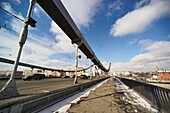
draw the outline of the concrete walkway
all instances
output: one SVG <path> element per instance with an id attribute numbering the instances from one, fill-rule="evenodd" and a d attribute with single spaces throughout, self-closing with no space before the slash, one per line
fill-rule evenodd
<path id="1" fill-rule="evenodd" d="M 116 79 L 113 80 L 111 79 L 109 80 L 101 86 L 95 90 L 93 92 L 92 90 L 90 94 L 88 97 L 84 97 L 77 103 L 76 104 L 72 104 L 70 108 L 67 112 L 70 113 L 157 113 L 158 111 L 152 108 L 151 107 L 147 102 L 144 102 L 141 104 L 138 99 L 138 101 L 135 99 L 140 97 L 136 97 L 130 93 L 127 92 L 119 86 L 123 85 L 121 83 L 121 82 Z M 142 99 L 141 101 L 143 101 Z"/>

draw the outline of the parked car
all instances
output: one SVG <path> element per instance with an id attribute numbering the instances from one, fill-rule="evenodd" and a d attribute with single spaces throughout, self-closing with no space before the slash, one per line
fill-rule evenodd
<path id="1" fill-rule="evenodd" d="M 45 74 L 31 74 L 33 75 L 29 75 L 21 78 L 25 81 L 26 80 L 30 80 L 35 79 L 36 80 L 40 80 L 45 78 Z"/>
<path id="2" fill-rule="evenodd" d="M 81 75 L 80 78 L 83 79 L 88 79 L 88 76 L 86 75 Z"/>
<path id="3" fill-rule="evenodd" d="M 71 78 L 68 76 L 62 76 L 62 78 Z"/>
<path id="4" fill-rule="evenodd" d="M 70 75 L 70 78 L 75 78 L 75 75 Z"/>

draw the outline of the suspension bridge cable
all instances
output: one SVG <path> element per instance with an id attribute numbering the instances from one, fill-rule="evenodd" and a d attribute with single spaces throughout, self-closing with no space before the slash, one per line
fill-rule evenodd
<path id="1" fill-rule="evenodd" d="M 24 20 L 18 17 L 10 12 L 6 10 L 1 7 L 0 8 L 0 9 L 12 16 L 21 21 L 24 22 Z"/>
<path id="2" fill-rule="evenodd" d="M 20 18 L 8 11 L 1 7 L 0 8 L 0 9 L 12 16 L 21 21 L 24 22 L 24 20 Z M 15 32 L 9 28 L 8 28 L 5 26 L 0 25 L 0 28 L 4 28 L 15 33 L 17 32 Z M 23 4 L 21 5 L 17 3 L 20 7 L 26 11 L 26 8 L 22 7 L 26 5 Z M 57 39 L 53 39 L 55 42 L 54 46 L 57 42 L 56 41 L 56 40 Z M 44 29 L 42 29 L 48 34 L 50 33 L 47 33 L 48 32 Z M 46 27 L 42 24 L 41 24 L 43 28 L 44 28 Z M 52 43 L 51 47 L 53 45 Z M 44 20 L 43 17 L 42 19 Z"/>

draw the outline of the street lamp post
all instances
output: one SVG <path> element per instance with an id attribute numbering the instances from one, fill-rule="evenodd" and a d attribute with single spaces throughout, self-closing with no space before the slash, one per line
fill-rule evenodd
<path id="1" fill-rule="evenodd" d="M 28 30 L 28 25 L 33 26 L 31 27 L 35 27 L 35 25 L 36 21 L 31 18 L 31 16 L 35 2 L 35 0 L 30 0 L 30 5 L 28 11 L 27 16 L 24 27 L 23 28 L 20 33 L 19 40 L 19 45 L 18 50 L 17 57 L 14 64 L 13 72 L 10 78 L 3 88 L 1 89 L 0 94 L 0 99 L 12 97 L 20 95 L 19 94 L 16 86 L 15 77 L 17 71 L 18 65 L 20 58 L 23 46 L 25 43 L 27 38 Z"/>
<path id="2" fill-rule="evenodd" d="M 90 71 L 91 74 L 90 79 L 92 82 L 93 73 L 93 69 L 92 71 L 93 66 L 91 66 Z"/>
<path id="3" fill-rule="evenodd" d="M 95 78 L 97 78 L 98 80 L 99 74 L 98 69 L 96 65 L 95 68 Z M 97 76 L 96 77 L 96 75 L 97 75 Z"/>
<path id="4" fill-rule="evenodd" d="M 76 54 L 75 65 L 75 75 L 74 84 L 77 84 L 78 82 L 77 77 L 77 73 L 78 61 L 79 56 L 78 53 L 78 46 L 76 46 L 76 51 L 75 56 Z"/>

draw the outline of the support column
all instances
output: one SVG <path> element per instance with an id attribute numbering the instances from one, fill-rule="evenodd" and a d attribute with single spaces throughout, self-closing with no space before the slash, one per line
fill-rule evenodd
<path id="1" fill-rule="evenodd" d="M 76 46 L 76 51 L 75 55 L 76 53 L 75 66 L 75 75 L 74 84 L 77 84 L 78 82 L 77 77 L 77 73 L 78 61 L 78 46 Z"/>
<path id="2" fill-rule="evenodd" d="M 99 67 L 95 66 L 95 75 L 97 79 L 99 78 L 99 75 L 98 68 Z M 98 76 L 96 76 L 96 75 L 97 75 Z"/>
<path id="3" fill-rule="evenodd" d="M 96 80 L 96 69 L 94 64 L 93 69 L 93 75 Z"/>
<path id="4" fill-rule="evenodd" d="M 31 68 L 31 74 L 33 74 L 33 69 L 35 68 Z"/>
<path id="5" fill-rule="evenodd" d="M 91 82 L 92 80 L 93 74 L 92 69 L 93 65 L 90 69 L 91 76 L 90 77 Z"/>
<path id="6" fill-rule="evenodd" d="M 31 0 L 30 3 L 29 10 L 28 8 L 27 18 L 25 22 L 24 28 L 21 30 L 19 38 L 19 45 L 18 50 L 17 57 L 14 64 L 13 72 L 10 78 L 3 88 L 1 89 L 0 94 L 0 99 L 8 98 L 12 97 L 19 96 L 19 95 L 16 84 L 15 77 L 17 71 L 18 65 L 20 58 L 23 46 L 25 43 L 27 38 L 28 30 L 28 25 L 32 24 L 31 25 L 31 26 L 33 25 L 34 26 L 36 21 L 34 21 L 31 17 L 32 12 L 34 4 L 35 4 L 35 0 Z M 33 20 L 33 24 L 32 22 Z"/>

